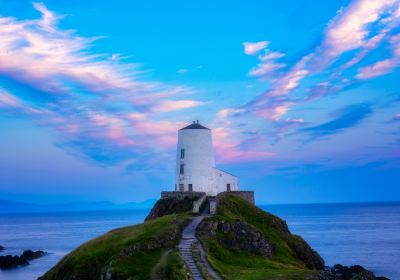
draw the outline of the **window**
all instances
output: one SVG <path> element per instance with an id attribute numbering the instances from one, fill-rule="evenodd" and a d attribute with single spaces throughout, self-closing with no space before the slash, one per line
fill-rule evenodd
<path id="1" fill-rule="evenodd" d="M 182 192 L 184 191 L 184 184 L 179 184 L 179 191 Z"/>
<path id="2" fill-rule="evenodd" d="M 227 184 L 227 191 L 231 191 L 231 187 L 230 184 Z"/>
<path id="3" fill-rule="evenodd" d="M 184 174 L 184 164 L 181 164 L 180 167 L 180 174 Z"/>
<path id="4" fill-rule="evenodd" d="M 189 191 L 192 192 L 193 191 L 193 187 L 192 184 L 188 184 Z"/>
<path id="5" fill-rule="evenodd" d="M 185 155 L 185 149 L 181 149 L 180 154 L 180 158 L 183 159 L 184 159 Z"/>

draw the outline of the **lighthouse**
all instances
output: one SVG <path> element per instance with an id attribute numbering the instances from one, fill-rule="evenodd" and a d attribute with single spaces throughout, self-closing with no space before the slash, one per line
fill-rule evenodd
<path id="1" fill-rule="evenodd" d="M 237 177 L 224 171 L 216 169 L 212 141 L 212 133 L 210 129 L 198 123 L 200 121 L 194 121 L 193 123 L 183 128 L 178 131 L 178 139 L 176 161 L 176 178 L 175 191 L 184 192 L 203 192 L 210 196 L 215 196 L 221 192 L 238 191 L 238 182 Z"/>

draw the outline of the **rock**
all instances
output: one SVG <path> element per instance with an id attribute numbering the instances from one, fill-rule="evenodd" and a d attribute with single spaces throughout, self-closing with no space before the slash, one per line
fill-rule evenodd
<path id="1" fill-rule="evenodd" d="M 6 247 L 4 247 L 0 245 L 0 252 L 6 249 L 4 248 Z"/>
<path id="2" fill-rule="evenodd" d="M 146 218 L 145 221 L 151 220 L 166 215 L 177 213 L 181 213 L 189 211 L 191 211 L 193 207 L 193 203 L 197 198 L 195 197 L 193 198 L 178 199 L 176 198 L 166 198 L 158 200 L 151 210 L 149 214 Z"/>
<path id="3" fill-rule="evenodd" d="M 29 261 L 30 260 L 36 259 L 42 257 L 46 255 L 46 253 L 45 252 L 40 250 L 36 251 L 29 250 L 25 250 L 20 257 L 21 258 Z"/>
<path id="4" fill-rule="evenodd" d="M 47 254 L 46 253 L 46 252 L 39 250 L 40 251 L 25 250 L 20 256 L 14 255 L 16 256 L 8 255 L 4 256 L 0 256 L 0 269 L 10 269 L 15 268 L 19 266 L 22 266 L 29 265 L 29 260 L 31 260 L 39 258 Z"/>
<path id="5" fill-rule="evenodd" d="M 344 280 L 376 280 L 378 279 L 385 280 L 388 278 L 382 277 L 375 277 L 374 273 L 370 271 L 359 265 L 354 265 L 349 267 L 338 264 L 335 264 L 331 269 L 331 273 L 335 278 L 333 279 Z M 322 277 L 321 280 L 325 280 Z"/>
<path id="6" fill-rule="evenodd" d="M 321 270 L 320 272 L 319 270 L 316 278 L 316 280 L 337 280 L 339 279 L 334 277 L 336 276 L 330 271 L 325 270 Z"/>
<path id="7" fill-rule="evenodd" d="M 297 235 L 292 235 L 292 237 L 289 241 L 289 245 L 295 253 L 298 259 L 299 259 L 304 263 L 307 268 L 312 269 L 320 270 L 324 269 L 325 265 L 324 261 L 320 255 L 308 245 L 308 243 L 301 237 Z"/>
<path id="8" fill-rule="evenodd" d="M 265 257 L 271 257 L 273 250 L 272 246 L 261 232 L 252 226 L 243 221 L 222 221 L 204 220 L 197 229 L 199 234 L 215 238 L 217 240 L 226 246 L 245 251 L 252 253 L 261 255 Z"/>
<path id="9" fill-rule="evenodd" d="M 16 267 L 21 266 L 29 265 L 29 262 L 25 259 L 21 258 L 18 256 L 7 255 L 5 256 L 0 256 L 0 269 L 11 269 Z"/>

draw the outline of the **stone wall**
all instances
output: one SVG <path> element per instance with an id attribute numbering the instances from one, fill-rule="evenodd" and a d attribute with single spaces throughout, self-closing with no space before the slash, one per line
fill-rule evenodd
<path id="1" fill-rule="evenodd" d="M 170 191 L 165 191 L 161 192 L 161 199 L 173 198 L 179 200 L 192 199 L 196 199 L 201 197 L 207 193 L 203 192 L 188 192 Z"/>
<path id="2" fill-rule="evenodd" d="M 216 198 L 217 198 L 217 200 L 224 197 L 228 195 L 232 195 L 240 197 L 244 199 L 250 203 L 254 205 L 255 203 L 254 195 L 254 191 L 232 191 L 228 192 L 223 192 L 218 194 Z"/>

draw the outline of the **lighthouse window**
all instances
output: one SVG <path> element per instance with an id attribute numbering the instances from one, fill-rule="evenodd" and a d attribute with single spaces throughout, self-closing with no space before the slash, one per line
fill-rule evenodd
<path id="1" fill-rule="evenodd" d="M 183 149 L 181 149 L 180 158 L 183 159 L 184 159 L 185 155 L 185 150 Z"/>
<path id="2" fill-rule="evenodd" d="M 180 174 L 184 174 L 184 164 L 181 164 L 180 167 Z"/>
<path id="3" fill-rule="evenodd" d="M 193 190 L 193 185 L 192 184 L 188 184 L 189 191 L 192 192 Z"/>

